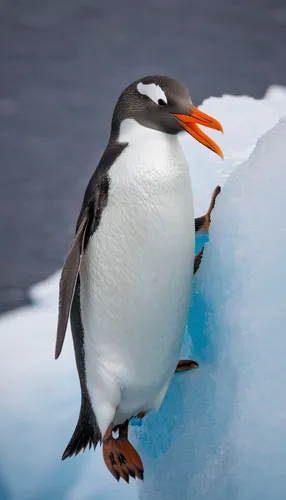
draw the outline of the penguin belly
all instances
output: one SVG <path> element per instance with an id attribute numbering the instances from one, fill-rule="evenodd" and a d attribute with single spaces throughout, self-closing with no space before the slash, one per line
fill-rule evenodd
<path id="1" fill-rule="evenodd" d="M 81 317 L 84 333 L 84 354 L 86 383 L 92 405 L 101 433 L 105 432 L 111 422 L 117 425 L 145 410 L 160 407 L 179 358 L 191 297 L 195 235 L 192 191 L 188 166 L 176 136 L 165 137 L 159 131 L 153 143 L 142 149 L 130 144 L 109 171 L 109 185 L 108 200 L 97 229 L 91 236 L 83 257 L 80 275 L 80 290 Z"/>

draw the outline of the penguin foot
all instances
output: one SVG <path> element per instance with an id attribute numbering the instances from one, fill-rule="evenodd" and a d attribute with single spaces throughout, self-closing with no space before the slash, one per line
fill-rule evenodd
<path id="1" fill-rule="evenodd" d="M 118 438 L 113 438 L 112 433 L 112 426 L 109 426 L 105 434 L 103 441 L 103 455 L 104 461 L 108 469 L 118 482 L 122 477 L 128 484 L 130 476 L 135 479 L 136 478 L 143 480 L 144 478 L 144 468 L 140 456 L 129 441 L 127 437 L 121 437 L 120 433 Z"/>
<path id="2" fill-rule="evenodd" d="M 214 190 L 212 195 L 209 207 L 207 212 L 205 216 L 205 227 L 207 234 L 209 229 L 209 228 L 211 221 L 211 215 L 213 208 L 214 208 L 217 196 L 219 195 L 221 191 L 221 187 L 219 186 L 217 186 Z"/>
<path id="3" fill-rule="evenodd" d="M 199 367 L 198 363 L 192 360 L 180 360 L 175 371 L 176 372 L 181 372 L 188 371 L 195 368 Z"/>
<path id="4" fill-rule="evenodd" d="M 218 184 L 214 190 L 212 196 L 209 207 L 208 212 L 209 216 L 210 215 L 215 205 L 216 199 L 218 195 L 219 195 L 221 191 L 221 188 Z"/>
<path id="5" fill-rule="evenodd" d="M 214 190 L 211 199 L 209 207 L 207 213 L 203 216 L 199 217 L 195 219 L 195 229 L 196 235 L 200 234 L 208 234 L 209 228 L 211 221 L 211 215 L 213 208 L 214 208 L 217 196 L 219 195 L 221 191 L 221 187 L 217 186 Z"/>
<path id="6" fill-rule="evenodd" d="M 136 418 L 141 419 L 142 419 L 148 414 L 149 410 L 147 410 L 140 412 L 136 417 Z"/>
<path id="7" fill-rule="evenodd" d="M 202 259 L 204 251 L 204 247 L 203 246 L 199 253 L 195 256 L 194 261 L 194 267 L 193 274 L 196 274 L 200 266 Z"/>

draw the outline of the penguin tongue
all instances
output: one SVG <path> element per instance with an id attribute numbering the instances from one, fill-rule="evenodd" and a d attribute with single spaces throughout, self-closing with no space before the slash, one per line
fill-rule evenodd
<path id="1" fill-rule="evenodd" d="M 191 107 L 189 115 L 181 114 L 173 114 L 179 120 L 182 127 L 183 128 L 198 141 L 210 149 L 223 158 L 223 154 L 221 150 L 217 144 L 210 138 L 197 126 L 198 124 L 210 128 L 217 130 L 223 133 L 223 129 L 221 125 L 218 121 L 194 107 Z"/>

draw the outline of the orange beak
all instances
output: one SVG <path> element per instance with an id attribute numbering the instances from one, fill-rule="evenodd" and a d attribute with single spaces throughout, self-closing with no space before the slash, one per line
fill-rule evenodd
<path id="1" fill-rule="evenodd" d="M 182 127 L 183 128 L 198 141 L 220 156 L 223 160 L 223 154 L 221 150 L 216 143 L 203 132 L 197 125 L 198 124 L 210 128 L 217 130 L 223 133 L 223 129 L 221 125 L 218 121 L 194 107 L 190 107 L 190 115 L 180 114 L 173 114 L 179 121 Z"/>

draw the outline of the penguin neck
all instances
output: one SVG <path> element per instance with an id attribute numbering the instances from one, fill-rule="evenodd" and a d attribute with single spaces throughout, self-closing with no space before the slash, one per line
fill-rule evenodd
<path id="1" fill-rule="evenodd" d="M 153 129 L 144 126 L 140 124 L 134 119 L 129 118 L 122 121 L 120 126 L 118 135 L 117 142 L 122 143 L 126 143 L 130 145 L 137 145 L 148 149 L 148 144 L 162 142 L 167 142 L 171 144 L 177 145 L 178 141 L 178 136 Z"/>

